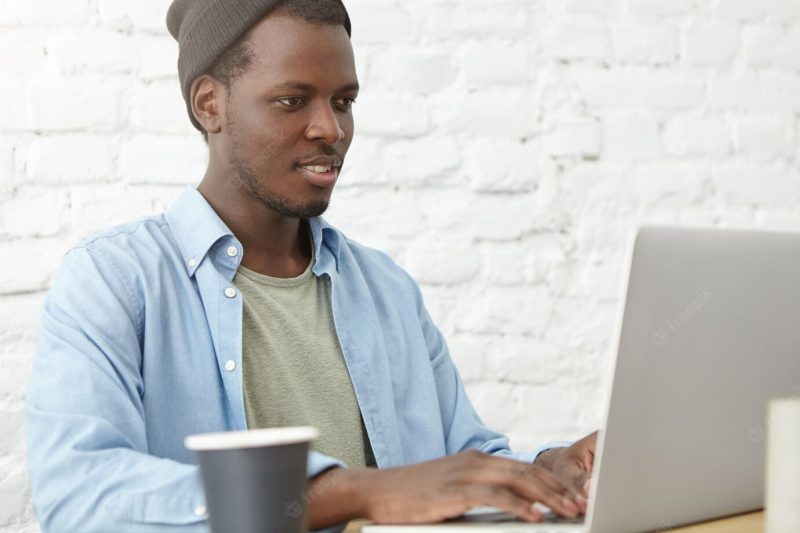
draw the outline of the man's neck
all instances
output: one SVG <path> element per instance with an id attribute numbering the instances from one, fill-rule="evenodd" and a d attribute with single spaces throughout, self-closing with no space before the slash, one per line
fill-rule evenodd
<path id="1" fill-rule="evenodd" d="M 284 216 L 270 209 L 240 189 L 225 188 L 224 192 L 214 185 L 220 181 L 204 179 L 198 187 L 199 191 L 242 244 L 244 251 L 241 265 L 256 272 L 273 277 L 286 278 L 296 277 L 303 273 L 309 265 L 311 253 L 308 223 L 298 218 Z"/>

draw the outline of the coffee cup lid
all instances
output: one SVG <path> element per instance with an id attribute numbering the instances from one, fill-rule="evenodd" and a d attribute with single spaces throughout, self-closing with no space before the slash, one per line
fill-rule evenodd
<path id="1" fill-rule="evenodd" d="M 187 436 L 184 441 L 185 446 L 191 450 L 200 451 L 271 446 L 308 442 L 318 438 L 319 432 L 316 427 L 306 426 L 270 428 L 263 429 L 199 434 Z"/>

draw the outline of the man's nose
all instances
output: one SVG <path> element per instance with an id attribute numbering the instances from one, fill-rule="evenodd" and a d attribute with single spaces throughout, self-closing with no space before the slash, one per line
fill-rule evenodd
<path id="1" fill-rule="evenodd" d="M 319 139 L 330 145 L 337 143 L 345 137 L 345 132 L 340 126 L 334 109 L 329 105 L 322 104 L 317 106 L 312 116 L 312 120 L 307 129 L 306 136 L 313 141 Z"/>

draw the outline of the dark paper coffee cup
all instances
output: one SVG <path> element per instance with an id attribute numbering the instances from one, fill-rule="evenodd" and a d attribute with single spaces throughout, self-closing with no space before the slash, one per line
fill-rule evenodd
<path id="1" fill-rule="evenodd" d="M 197 454 L 205 494 L 210 526 L 213 533 L 301 533 L 307 530 L 305 489 L 307 484 L 307 463 L 310 442 L 318 437 L 318 429 L 311 427 L 280 428 L 192 435 L 185 439 L 185 446 Z"/>

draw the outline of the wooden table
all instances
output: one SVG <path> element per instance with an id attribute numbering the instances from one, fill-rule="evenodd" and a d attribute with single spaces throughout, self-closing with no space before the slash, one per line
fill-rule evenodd
<path id="1" fill-rule="evenodd" d="M 763 533 L 763 512 L 756 512 L 718 520 L 717 520 L 680 528 L 668 530 L 674 533 Z M 365 521 L 354 521 L 349 524 L 345 533 L 360 533 L 362 526 L 368 522 Z"/>
<path id="2" fill-rule="evenodd" d="M 678 533 L 763 533 L 763 512 L 756 512 L 704 523 L 671 530 Z"/>

